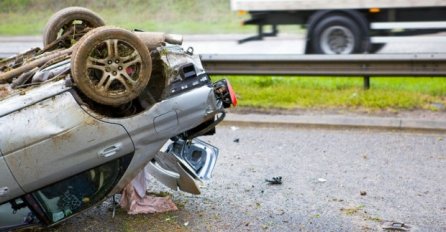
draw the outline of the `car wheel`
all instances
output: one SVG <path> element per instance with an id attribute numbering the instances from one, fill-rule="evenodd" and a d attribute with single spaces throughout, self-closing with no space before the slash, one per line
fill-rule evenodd
<path id="1" fill-rule="evenodd" d="M 85 30 L 89 28 L 94 28 L 106 25 L 101 17 L 94 12 L 88 9 L 80 7 L 68 7 L 57 12 L 51 16 L 45 27 L 43 35 L 44 48 L 51 44 L 56 40 L 61 39 L 57 43 L 57 48 L 67 48 L 72 46 L 76 42 L 85 34 Z"/>
<path id="2" fill-rule="evenodd" d="M 362 44 L 362 38 L 363 36 L 359 27 L 353 20 L 345 16 L 336 15 L 332 15 L 321 20 L 315 27 L 311 36 L 313 49 L 314 52 L 320 54 L 343 54 L 362 53 L 365 49 Z"/>
<path id="3" fill-rule="evenodd" d="M 106 105 L 117 106 L 128 102 L 134 99 L 144 90 L 150 79 L 152 67 L 152 62 L 149 51 L 142 41 L 133 33 L 123 29 L 112 27 L 101 27 L 92 30 L 82 37 L 74 49 L 71 60 L 71 68 L 72 76 L 77 87 L 88 97 L 94 101 Z"/>

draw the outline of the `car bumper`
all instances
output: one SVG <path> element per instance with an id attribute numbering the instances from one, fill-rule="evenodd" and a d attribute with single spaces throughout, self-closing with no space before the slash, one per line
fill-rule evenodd
<path id="1" fill-rule="evenodd" d="M 219 149 L 198 139 L 194 139 L 190 142 L 182 140 L 175 141 L 168 146 L 168 147 L 164 152 L 160 152 L 151 160 L 146 168 L 147 171 L 162 183 L 174 190 L 178 190 L 194 194 L 200 194 L 200 189 L 206 180 L 210 179 L 218 157 Z"/>

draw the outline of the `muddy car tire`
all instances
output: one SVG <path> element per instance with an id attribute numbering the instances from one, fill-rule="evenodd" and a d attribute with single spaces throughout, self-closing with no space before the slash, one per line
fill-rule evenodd
<path id="1" fill-rule="evenodd" d="M 133 33 L 123 29 L 112 27 L 101 27 L 92 30 L 82 37 L 75 47 L 73 51 L 71 62 L 71 70 L 72 76 L 77 87 L 89 98 L 94 101 L 105 105 L 116 106 L 121 105 L 130 101 L 139 96 L 149 82 L 152 68 L 152 61 L 149 51 L 142 41 Z"/>
<path id="2" fill-rule="evenodd" d="M 104 20 L 98 15 L 94 12 L 88 9 L 81 7 L 69 7 L 61 10 L 57 12 L 51 16 L 46 25 L 43 34 L 43 39 L 44 47 L 46 47 L 52 43 L 65 33 L 73 29 L 73 33 L 69 33 L 71 37 L 59 42 L 58 47 L 61 48 L 66 48 L 70 47 L 74 42 L 78 41 L 83 34 L 78 32 L 86 28 L 94 28 L 106 25 L 105 24 Z"/>

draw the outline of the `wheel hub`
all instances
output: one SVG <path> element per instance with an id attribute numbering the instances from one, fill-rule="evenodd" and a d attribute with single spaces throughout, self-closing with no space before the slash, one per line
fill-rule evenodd
<path id="1" fill-rule="evenodd" d="M 107 40 L 93 49 L 98 55 L 93 57 L 89 56 L 87 67 L 97 70 L 102 71 L 101 77 L 92 76 L 93 84 L 97 90 L 97 92 L 106 96 L 113 94 L 118 94 L 123 95 L 129 93 L 137 82 L 137 77 L 135 77 L 135 68 L 140 62 L 140 57 L 138 52 L 128 44 L 121 41 L 112 39 L 113 40 Z"/>
<path id="2" fill-rule="evenodd" d="M 115 76 L 119 75 L 124 74 L 123 71 L 124 69 L 121 63 L 120 59 L 116 59 L 112 60 L 108 60 L 105 68 L 105 72 L 108 74 Z"/>
<path id="3" fill-rule="evenodd" d="M 322 33 L 321 38 L 321 47 L 325 54 L 348 54 L 353 53 L 354 48 L 355 44 L 353 33 L 346 27 L 342 26 L 333 26 L 328 28 Z"/>

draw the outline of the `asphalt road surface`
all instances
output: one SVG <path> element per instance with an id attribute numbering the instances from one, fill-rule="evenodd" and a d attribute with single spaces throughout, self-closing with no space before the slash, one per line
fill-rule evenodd
<path id="1" fill-rule="evenodd" d="M 201 54 L 303 54 L 305 40 L 302 35 L 281 34 L 277 37 L 267 37 L 261 41 L 253 41 L 241 44 L 236 41 L 245 38 L 250 35 L 184 35 L 184 48 L 193 47 L 196 53 Z M 400 38 L 390 37 L 380 37 L 372 38 L 372 41 L 388 43 L 379 53 L 385 54 L 398 53 L 446 53 L 446 33 L 440 33 L 427 36 L 416 36 Z M 41 36 L 11 37 L 0 37 L 0 57 L 7 57 L 34 47 L 42 47 Z"/>
<path id="2" fill-rule="evenodd" d="M 101 206 L 90 210 L 56 227 L 55 231 L 155 231 L 382 231 L 382 224 L 387 221 L 400 222 L 411 227 L 411 231 L 446 231 L 446 168 L 446 137 L 442 134 L 436 134 L 383 131 L 307 129 L 297 128 L 264 128 L 224 126 L 217 128 L 217 134 L 204 139 L 220 148 L 220 155 L 212 180 L 199 196 L 170 191 L 156 183 L 152 182 L 150 191 L 169 191 L 180 209 L 175 212 L 163 214 L 129 216 L 119 209 L 116 217 L 112 220 L 109 201 Z M 264 180 L 282 176 L 282 185 L 270 185 Z"/>

